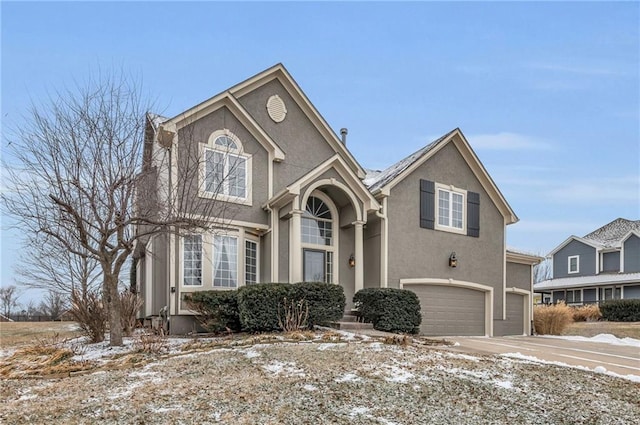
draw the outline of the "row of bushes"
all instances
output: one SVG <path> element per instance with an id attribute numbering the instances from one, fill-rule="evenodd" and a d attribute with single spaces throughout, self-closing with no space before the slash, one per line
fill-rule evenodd
<path id="1" fill-rule="evenodd" d="M 544 334 L 559 335 L 573 322 L 584 321 L 594 321 L 602 319 L 614 322 L 633 322 L 640 321 L 640 299 L 629 299 L 625 300 L 610 300 L 603 303 L 599 306 L 596 304 L 589 304 L 577 307 L 571 307 L 562 302 L 552 305 L 535 306 L 534 310 L 534 326 L 536 333 L 543 335 Z"/>
<path id="2" fill-rule="evenodd" d="M 243 287 L 237 290 L 194 292 L 185 296 L 185 300 L 193 310 L 199 313 L 198 319 L 204 328 L 211 332 L 238 331 L 261 332 L 285 329 L 287 319 L 293 319 L 293 314 L 298 313 L 300 327 L 311 328 L 316 325 L 327 325 L 331 322 L 339 320 L 343 316 L 345 305 L 344 292 L 342 286 L 318 282 L 303 282 L 295 284 L 275 283 L 260 284 Z"/>
<path id="3" fill-rule="evenodd" d="M 238 331 L 261 332 L 302 327 L 311 328 L 316 325 L 327 325 L 342 318 L 345 306 L 345 298 L 342 286 L 316 282 L 304 282 L 296 284 L 273 283 L 248 286 L 235 290 L 194 292 L 184 297 L 191 309 L 199 313 L 197 317 L 202 326 L 210 332 Z M 390 332 L 417 333 L 421 322 L 420 303 L 415 293 L 405 290 L 389 288 L 367 288 L 356 293 L 353 300 L 362 320 L 373 324 L 375 329 Z"/>
<path id="4" fill-rule="evenodd" d="M 603 319 L 610 321 L 629 322 L 633 322 L 640 321 L 640 299 L 627 299 L 625 300 L 615 300 L 607 301 L 600 305 L 600 309 Z"/>

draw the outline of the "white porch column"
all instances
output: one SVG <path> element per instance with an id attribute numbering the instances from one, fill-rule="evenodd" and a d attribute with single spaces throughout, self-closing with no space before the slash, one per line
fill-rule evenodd
<path id="1" fill-rule="evenodd" d="M 301 232 L 301 217 L 304 211 L 298 210 L 291 210 L 290 245 L 290 268 L 289 266 L 290 272 L 289 281 L 293 283 L 302 281 L 302 263 Z"/>
<path id="2" fill-rule="evenodd" d="M 364 271 L 363 238 L 363 228 L 364 222 L 360 221 L 354 222 L 355 234 L 354 236 L 355 240 L 355 289 L 355 293 L 364 288 Z"/>

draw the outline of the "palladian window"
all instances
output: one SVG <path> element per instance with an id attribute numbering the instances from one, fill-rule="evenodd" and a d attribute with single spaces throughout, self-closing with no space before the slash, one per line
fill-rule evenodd
<path id="1" fill-rule="evenodd" d="M 319 197 L 314 196 L 310 196 L 307 201 L 305 210 L 301 219 L 303 251 L 303 271 L 304 281 L 308 281 L 333 282 L 333 261 L 335 240 L 334 235 L 334 218 L 329 207 L 325 201 Z"/>
<path id="2" fill-rule="evenodd" d="M 217 132 L 212 134 L 209 143 L 204 146 L 203 183 L 202 191 L 203 195 L 226 198 L 231 201 L 239 201 L 243 203 L 248 201 L 250 173 L 250 157 L 244 153 L 243 148 L 239 140 L 228 132 Z"/>

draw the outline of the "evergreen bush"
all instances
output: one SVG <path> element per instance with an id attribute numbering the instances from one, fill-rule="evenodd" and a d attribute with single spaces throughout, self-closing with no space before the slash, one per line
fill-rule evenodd
<path id="1" fill-rule="evenodd" d="M 364 321 L 372 323 L 375 329 L 383 331 L 401 333 L 418 333 L 422 318 L 421 317 L 419 300 L 414 292 L 407 290 L 391 288 L 366 288 L 357 292 L 354 296 L 353 300 L 360 314 Z"/>
<path id="2" fill-rule="evenodd" d="M 608 321 L 629 322 L 633 322 L 640 321 L 640 299 L 625 299 L 621 300 L 609 300 L 600 305 L 600 310 L 604 319 Z"/>

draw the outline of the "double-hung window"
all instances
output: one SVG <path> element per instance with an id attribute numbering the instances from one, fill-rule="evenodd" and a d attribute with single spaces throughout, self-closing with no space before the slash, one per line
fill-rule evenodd
<path id="1" fill-rule="evenodd" d="M 238 241 L 236 237 L 228 236 L 214 235 L 213 240 L 213 287 L 236 288 L 238 283 Z"/>
<path id="2" fill-rule="evenodd" d="M 258 281 L 258 245 L 256 241 L 250 240 L 245 240 L 245 284 L 247 285 L 256 284 Z"/>
<path id="3" fill-rule="evenodd" d="M 185 235 L 183 241 L 183 286 L 202 286 L 202 235 Z"/>
<path id="4" fill-rule="evenodd" d="M 204 196 L 220 197 L 230 201 L 245 203 L 249 202 L 249 186 L 250 164 L 249 157 L 244 152 L 239 140 L 227 132 L 216 132 L 211 137 L 209 142 L 204 148 L 203 181 L 202 191 Z"/>
<path id="5" fill-rule="evenodd" d="M 569 256 L 568 259 L 568 273 L 571 274 L 579 273 L 579 261 L 580 257 L 578 256 Z"/>
<path id="6" fill-rule="evenodd" d="M 441 187 L 437 187 L 437 218 L 436 225 L 443 230 L 447 230 L 461 232 L 465 231 L 465 195 L 463 192 Z"/>

